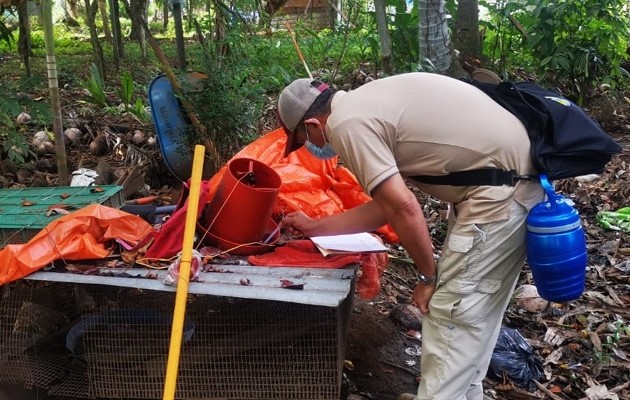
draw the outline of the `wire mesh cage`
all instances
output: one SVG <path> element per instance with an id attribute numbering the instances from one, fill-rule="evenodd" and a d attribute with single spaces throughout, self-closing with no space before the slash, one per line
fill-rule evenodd
<path id="1" fill-rule="evenodd" d="M 38 282 L 20 281 L 11 284 L 0 286 L 0 384 L 33 387 L 48 388 L 64 376 L 67 357 L 59 339 L 71 321 L 79 316 L 70 284 L 53 284 Z"/>
<path id="2" fill-rule="evenodd" d="M 337 400 L 339 396 L 350 298 L 339 308 L 319 307 L 284 302 L 191 295 L 188 301 L 179 368 L 176 398 L 181 399 L 266 399 Z M 162 398 L 168 352 L 174 295 L 170 293 L 121 289 L 113 297 L 111 287 L 93 286 L 88 289 L 93 296 L 97 309 L 106 311 L 86 312 L 68 344 L 87 359 L 90 394 L 94 397 L 123 398 Z"/>
<path id="3" fill-rule="evenodd" d="M 109 285 L 22 280 L 0 286 L 0 385 L 18 385 L 48 389 L 47 394 L 63 398 L 161 399 L 163 395 L 171 332 L 175 295 L 173 291 L 151 290 Z M 337 306 L 312 305 L 283 301 L 195 294 L 188 295 L 175 398 L 201 400 L 339 400 L 346 336 L 351 307 L 353 290 L 349 290 Z"/>
<path id="4" fill-rule="evenodd" d="M 1 297 L 0 304 L 0 383 L 5 384 L 28 384 L 32 380 L 28 363 L 28 359 L 26 353 L 27 347 L 27 331 L 19 328 L 19 315 L 22 304 L 31 300 L 32 294 L 31 285 L 5 285 L 0 288 Z"/>

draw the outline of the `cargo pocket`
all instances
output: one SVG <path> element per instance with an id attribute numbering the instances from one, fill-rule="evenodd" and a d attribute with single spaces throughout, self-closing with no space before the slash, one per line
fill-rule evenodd
<path id="1" fill-rule="evenodd" d="M 447 282 L 452 279 L 468 276 L 474 276 L 478 274 L 474 269 L 477 264 L 479 252 L 482 246 L 479 242 L 475 248 L 475 241 L 483 242 L 484 238 L 480 233 L 480 230 L 474 225 L 456 225 L 448 236 L 444 246 L 441 258 L 438 267 L 438 288 L 442 282 Z"/>
<path id="2" fill-rule="evenodd" d="M 502 284 L 501 280 L 491 279 L 468 280 L 466 279 L 453 279 L 445 285 L 444 291 L 450 294 L 453 299 L 450 318 L 464 326 L 473 326 L 484 320 L 492 307 L 493 301 L 492 296 L 498 292 Z"/>

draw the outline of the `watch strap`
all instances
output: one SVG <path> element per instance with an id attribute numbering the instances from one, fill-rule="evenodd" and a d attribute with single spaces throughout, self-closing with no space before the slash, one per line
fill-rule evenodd
<path id="1" fill-rule="evenodd" d="M 419 283 L 427 285 L 432 285 L 436 283 L 437 279 L 437 275 L 431 276 L 433 277 L 428 277 L 422 273 L 418 273 L 418 277 Z"/>

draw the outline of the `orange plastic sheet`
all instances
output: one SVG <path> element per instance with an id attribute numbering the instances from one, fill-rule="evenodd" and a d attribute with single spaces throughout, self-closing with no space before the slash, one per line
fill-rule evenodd
<path id="1" fill-rule="evenodd" d="M 338 165 L 336 157 L 330 160 L 323 161 L 313 157 L 304 147 L 292 153 L 285 159 L 283 155 L 286 141 L 286 135 L 281 127 L 265 135 L 251 143 L 232 158 L 238 158 L 243 157 L 257 159 L 274 169 L 281 177 L 282 183 L 274 211 L 274 215 L 281 216 L 287 213 L 300 210 L 315 218 L 336 214 L 363 204 L 371 199 L 362 189 L 355 177 L 347 168 Z M 208 181 L 211 192 L 209 197 L 212 198 L 226 169 L 225 165 Z M 389 243 L 398 242 L 398 237 L 387 224 L 379 229 L 378 233 L 382 234 Z"/>
<path id="2" fill-rule="evenodd" d="M 10 244 L 0 251 L 0 284 L 4 284 L 24 277 L 38 270 L 57 259 L 72 260 L 99 259 L 109 255 L 108 242 L 114 239 L 121 239 L 133 245 L 154 231 L 152 226 L 139 217 L 116 209 L 101 205 L 93 204 L 64 216 L 50 223 L 35 236 L 25 244 Z"/>
<path id="3" fill-rule="evenodd" d="M 360 264 L 362 272 L 358 279 L 356 293 L 364 299 L 369 300 L 373 299 L 380 293 L 381 285 L 381 278 L 388 262 L 387 252 L 333 255 L 323 256 L 311 240 L 293 240 L 282 246 L 276 247 L 274 252 L 260 255 L 253 255 L 248 257 L 248 262 L 253 265 L 274 267 L 275 266 L 300 266 L 314 268 L 342 268 L 355 263 Z"/>

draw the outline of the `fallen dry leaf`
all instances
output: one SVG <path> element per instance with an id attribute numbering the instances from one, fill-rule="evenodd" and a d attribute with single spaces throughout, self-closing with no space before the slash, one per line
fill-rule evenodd
<path id="1" fill-rule="evenodd" d="M 586 389 L 585 393 L 589 400 L 619 400 L 618 395 L 609 391 L 605 385 L 599 385 Z"/>
<path id="2" fill-rule="evenodd" d="M 596 351 L 601 352 L 602 350 L 602 344 L 600 339 L 597 333 L 595 332 L 589 332 L 589 337 Z"/>
<path id="3" fill-rule="evenodd" d="M 283 279 L 281 279 L 281 288 L 291 289 L 296 290 L 303 290 L 305 284 L 301 283 L 295 283 L 289 280 Z"/>
<path id="4" fill-rule="evenodd" d="M 65 264 L 65 269 L 70 272 L 76 273 L 87 274 L 93 274 L 97 272 L 97 267 L 93 265 L 81 264 Z"/>
<path id="5" fill-rule="evenodd" d="M 46 211 L 46 216 L 49 217 L 53 215 L 66 215 L 70 214 L 70 211 L 67 210 L 62 208 L 49 208 L 47 212 Z"/>

